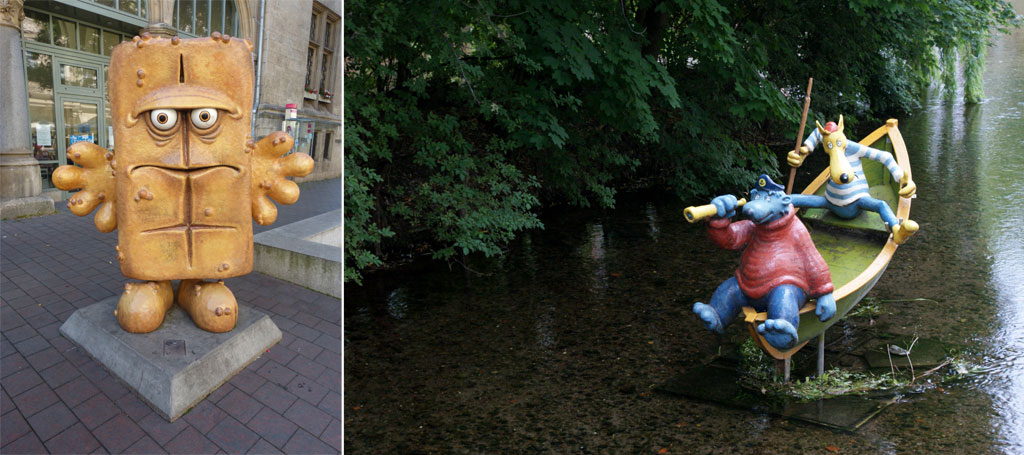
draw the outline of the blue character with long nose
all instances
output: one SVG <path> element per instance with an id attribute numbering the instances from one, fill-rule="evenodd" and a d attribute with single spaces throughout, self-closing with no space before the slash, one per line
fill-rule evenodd
<path id="1" fill-rule="evenodd" d="M 713 294 L 709 304 L 696 302 L 692 308 L 706 328 L 717 333 L 722 333 L 744 306 L 751 306 L 760 311 L 767 311 L 767 320 L 756 328 L 771 346 L 781 349 L 790 349 L 798 342 L 799 308 L 810 298 L 817 298 L 816 314 L 823 322 L 835 316 L 836 304 L 832 293 L 834 288 L 827 264 L 815 247 L 807 230 L 801 221 L 796 218 L 791 195 L 786 194 L 782 186 L 774 182 L 766 175 L 759 177 L 758 186 L 750 191 L 751 200 L 744 204 L 731 195 L 718 196 L 705 208 L 687 208 L 689 219 L 696 209 L 713 218 L 708 222 L 708 234 L 712 241 L 723 248 L 732 250 L 743 249 L 739 267 L 734 276 L 721 284 Z M 745 221 L 729 222 L 741 205 Z"/>
<path id="2" fill-rule="evenodd" d="M 901 197 L 911 198 L 916 191 L 916 186 L 910 177 L 898 164 L 890 153 L 848 141 L 843 132 L 844 128 L 842 114 L 838 124 L 828 121 L 824 127 L 816 122 L 817 127 L 808 137 L 798 151 L 790 151 L 786 161 L 793 167 L 799 167 L 807 155 L 821 143 L 823 148 L 830 158 L 830 178 L 827 183 L 825 196 L 807 195 L 792 195 L 792 203 L 796 207 L 827 208 L 830 212 L 841 218 L 850 219 L 859 215 L 863 209 L 878 213 L 892 233 L 894 243 L 902 244 L 920 228 L 913 220 L 899 220 L 886 202 L 870 196 L 868 183 L 865 178 L 860 159 L 864 157 L 881 162 L 896 180 L 902 183 L 899 192 Z"/>

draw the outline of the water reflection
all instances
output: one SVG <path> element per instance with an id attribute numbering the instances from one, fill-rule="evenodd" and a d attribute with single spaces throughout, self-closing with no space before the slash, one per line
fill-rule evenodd
<path id="1" fill-rule="evenodd" d="M 406 288 L 397 288 L 388 295 L 386 306 L 388 314 L 395 319 L 402 319 L 405 317 L 408 310 L 408 300 Z"/>
<path id="2" fill-rule="evenodd" d="M 546 349 L 553 349 L 556 345 L 556 340 L 555 333 L 553 329 L 555 307 L 549 304 L 543 307 L 537 317 L 535 328 L 538 345 Z"/>
<path id="3" fill-rule="evenodd" d="M 993 359 L 1000 369 L 996 379 L 985 388 L 992 396 L 1000 416 L 999 428 L 1003 440 L 1017 452 L 1024 448 L 1024 380 L 1024 214 L 1018 206 L 1024 199 L 1024 156 L 1021 152 L 1024 136 L 1021 120 L 1021 109 L 1024 104 L 1024 79 L 1020 70 L 1024 65 L 1024 32 L 1018 30 L 1012 36 L 1000 38 L 991 50 L 985 76 L 986 103 L 980 107 L 978 140 L 979 164 L 979 202 L 981 228 L 991 256 L 990 284 L 996 297 L 1000 322 L 998 332 L 989 340 L 995 351 Z M 1016 2 L 1017 11 L 1021 11 L 1021 2 Z"/>
<path id="4" fill-rule="evenodd" d="M 583 246 L 584 264 L 590 269 L 592 277 L 592 283 L 590 290 L 599 296 L 603 296 L 607 286 L 608 273 L 606 268 L 605 255 L 605 232 L 602 223 L 598 222 L 588 226 L 589 235 L 587 241 Z"/>
<path id="5" fill-rule="evenodd" d="M 657 210 L 654 204 L 649 202 L 644 209 L 648 224 L 648 233 L 651 239 L 657 243 L 660 230 L 658 227 L 658 215 Z"/>
<path id="6" fill-rule="evenodd" d="M 905 273 L 915 278 L 904 292 L 915 292 L 914 297 L 932 297 L 940 302 L 934 322 L 922 317 L 909 322 L 956 342 L 962 342 L 981 355 L 983 376 L 972 382 L 969 388 L 940 402 L 919 405 L 922 412 L 960 416 L 965 409 L 976 408 L 977 427 L 968 432 L 985 435 L 995 445 L 992 449 L 1018 454 L 1024 449 L 1024 342 L 1024 215 L 1018 206 L 1024 199 L 1024 157 L 1024 130 L 1020 121 L 1024 97 L 1024 80 L 1019 69 L 1024 66 L 1024 34 L 1019 30 L 1012 35 L 996 37 L 996 46 L 990 49 L 985 76 L 985 102 L 975 106 L 944 102 L 937 93 L 919 115 L 901 123 L 922 196 L 914 204 L 914 215 L 925 222 L 920 244 L 901 249 L 897 257 L 928 272 L 918 275 L 899 264 L 890 274 Z M 892 292 L 883 284 L 881 292 Z"/>

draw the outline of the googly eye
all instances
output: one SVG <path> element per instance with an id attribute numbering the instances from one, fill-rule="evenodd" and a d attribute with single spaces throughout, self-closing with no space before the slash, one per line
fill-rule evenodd
<path id="1" fill-rule="evenodd" d="M 837 140 L 836 142 L 836 146 L 838 147 L 842 147 L 843 143 L 842 144 L 842 140 Z"/>
<path id="2" fill-rule="evenodd" d="M 827 143 L 826 144 L 827 148 L 831 150 L 833 147 L 833 143 L 829 142 Z"/>
<path id="3" fill-rule="evenodd" d="M 176 125 L 178 116 L 177 111 L 170 109 L 156 109 L 151 111 L 150 118 L 152 125 L 156 128 L 163 131 L 169 130 Z"/>
<path id="4" fill-rule="evenodd" d="M 201 109 L 195 109 L 191 111 L 191 121 L 194 126 L 199 129 L 207 129 L 213 126 L 217 120 L 217 110 L 214 108 L 203 108 Z"/>

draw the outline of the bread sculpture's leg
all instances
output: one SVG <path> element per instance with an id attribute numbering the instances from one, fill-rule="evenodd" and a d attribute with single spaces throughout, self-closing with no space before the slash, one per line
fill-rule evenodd
<path id="1" fill-rule="evenodd" d="M 147 333 L 159 328 L 167 312 L 174 303 L 171 281 L 125 283 L 125 292 L 120 297 L 115 314 L 121 327 L 128 332 L 137 333 Z"/>
<path id="2" fill-rule="evenodd" d="M 198 280 L 183 280 L 178 291 L 177 302 L 191 317 L 195 324 L 203 330 L 217 333 L 230 331 L 235 327 L 238 317 L 238 308 L 236 300 L 232 292 L 224 285 L 223 281 L 209 282 Z"/>

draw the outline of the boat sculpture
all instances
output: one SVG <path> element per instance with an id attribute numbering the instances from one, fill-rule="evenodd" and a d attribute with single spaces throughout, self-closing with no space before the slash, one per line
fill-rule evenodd
<path id="1" fill-rule="evenodd" d="M 792 348 L 781 350 L 771 346 L 757 330 L 757 326 L 767 320 L 767 314 L 744 306 L 740 316 L 757 345 L 766 353 L 777 360 L 786 360 L 848 313 L 872 288 L 885 271 L 898 247 L 878 213 L 863 211 L 855 218 L 843 219 L 831 214 L 828 209 L 804 208 L 797 211 L 810 233 L 816 248 L 829 266 L 835 290 L 833 296 L 836 302 L 835 316 L 823 322 L 815 314 L 816 302 L 810 300 L 801 307 L 797 342 Z M 899 197 L 900 182 L 894 179 L 880 162 L 865 160 L 863 164 L 864 173 L 869 185 L 871 197 L 884 201 L 896 209 L 896 216 L 906 221 L 910 217 L 911 198 Z M 911 169 L 904 141 L 899 131 L 897 119 L 890 119 L 882 126 L 861 140 L 860 144 L 891 152 L 904 172 L 910 175 Z M 826 182 L 831 178 L 827 167 L 801 193 L 807 195 L 824 195 Z"/>

